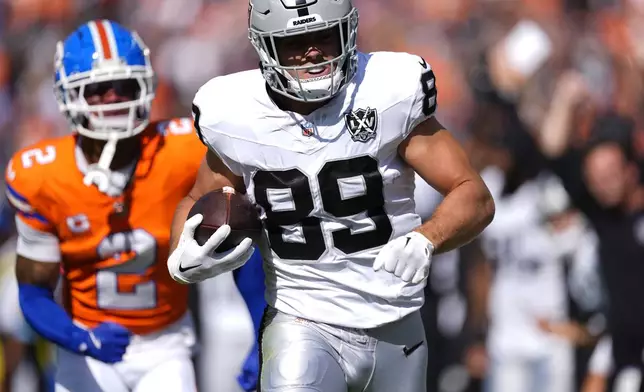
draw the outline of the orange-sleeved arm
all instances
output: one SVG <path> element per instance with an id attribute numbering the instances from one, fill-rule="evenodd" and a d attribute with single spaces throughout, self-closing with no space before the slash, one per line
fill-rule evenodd
<path id="1" fill-rule="evenodd" d="M 15 154 L 7 166 L 5 175 L 6 183 L 6 195 L 8 200 L 15 209 L 19 219 L 32 228 L 41 232 L 54 233 L 55 229 L 50 212 L 53 206 L 45 200 L 43 195 L 44 183 L 46 176 L 46 167 L 54 162 L 56 157 L 56 150 L 54 145 L 44 145 L 25 149 Z"/>

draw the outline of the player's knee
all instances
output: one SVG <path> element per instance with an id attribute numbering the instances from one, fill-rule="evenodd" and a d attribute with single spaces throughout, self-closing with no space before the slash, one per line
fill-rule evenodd
<path id="1" fill-rule="evenodd" d="M 320 391 L 339 392 L 346 391 L 346 385 L 345 376 L 337 360 L 333 355 L 332 351 L 319 332 L 315 330 L 304 322 L 278 317 L 266 327 L 262 339 L 262 349 L 261 390 L 265 392 L 292 391 Z"/>
<path id="2" fill-rule="evenodd" d="M 266 392 L 291 391 L 319 391 L 340 392 L 346 390 L 346 384 L 344 375 L 338 363 L 330 353 L 322 350 L 313 350 L 304 343 L 294 344 L 283 348 L 272 356 L 265 358 L 262 366 L 261 389 Z"/>

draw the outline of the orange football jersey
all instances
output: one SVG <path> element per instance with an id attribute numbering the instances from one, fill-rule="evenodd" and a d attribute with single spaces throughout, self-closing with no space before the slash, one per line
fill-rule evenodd
<path id="1" fill-rule="evenodd" d="M 182 317 L 187 309 L 187 286 L 178 284 L 168 274 L 166 264 L 168 255 L 171 224 L 176 205 L 188 192 L 194 183 L 197 171 L 206 151 L 196 135 L 190 119 L 178 119 L 149 125 L 142 137 L 142 152 L 130 183 L 121 196 L 112 197 L 102 193 L 94 186 L 86 187 L 75 157 L 77 136 L 71 135 L 44 141 L 16 153 L 7 168 L 7 193 L 18 212 L 19 219 L 35 229 L 52 233 L 59 238 L 62 261 L 63 287 L 65 307 L 73 319 L 90 328 L 107 321 L 117 322 L 137 334 L 149 333 L 161 329 Z"/>

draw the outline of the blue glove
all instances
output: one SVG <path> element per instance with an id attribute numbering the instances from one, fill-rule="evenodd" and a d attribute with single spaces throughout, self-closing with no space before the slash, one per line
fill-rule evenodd
<path id="1" fill-rule="evenodd" d="M 258 346 L 259 345 L 255 344 L 252 350 L 246 359 L 241 372 L 237 378 L 238 383 L 242 388 L 246 392 L 251 392 L 257 390 L 259 375 L 259 355 Z"/>
<path id="2" fill-rule="evenodd" d="M 85 331 L 85 335 L 79 348 L 79 352 L 108 364 L 120 362 L 130 342 L 130 331 L 116 323 L 107 322 L 102 324 L 90 331 Z"/>

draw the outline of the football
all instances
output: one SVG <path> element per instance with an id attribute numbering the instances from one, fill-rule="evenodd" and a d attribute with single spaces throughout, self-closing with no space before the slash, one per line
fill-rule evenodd
<path id="1" fill-rule="evenodd" d="M 258 211 L 255 206 L 245 195 L 237 193 L 229 186 L 207 193 L 196 202 L 189 212 L 188 218 L 201 213 L 204 218 L 195 231 L 195 239 L 199 245 L 203 245 L 217 229 L 223 225 L 228 224 L 231 228 L 231 232 L 225 241 L 216 248 L 215 252 L 223 252 L 231 249 L 238 245 L 244 238 L 249 237 L 257 244 L 263 233 L 262 223 L 259 218 Z"/>

